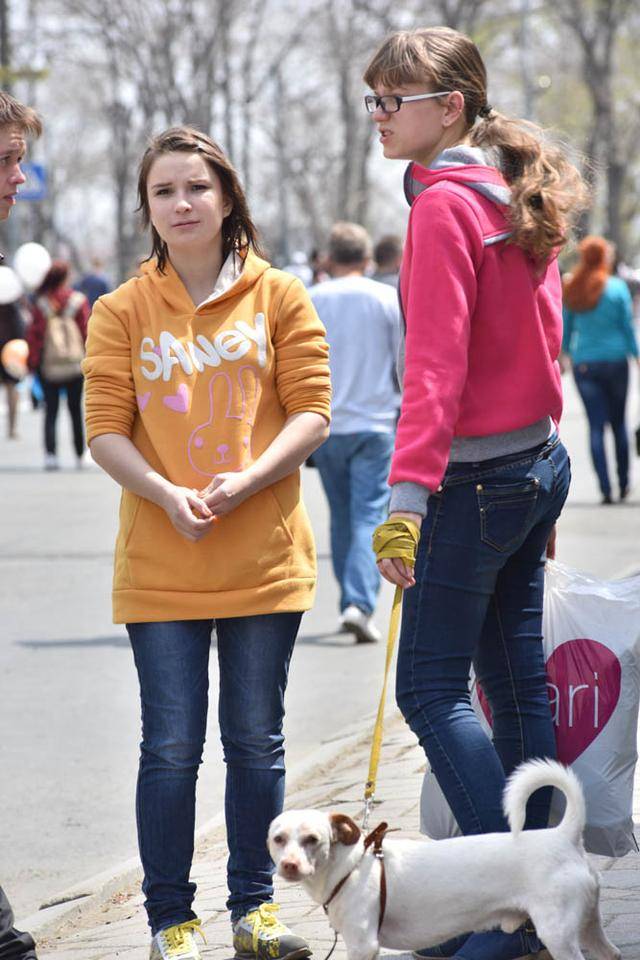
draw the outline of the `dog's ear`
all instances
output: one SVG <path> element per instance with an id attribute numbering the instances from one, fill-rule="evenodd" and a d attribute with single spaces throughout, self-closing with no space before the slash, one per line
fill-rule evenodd
<path id="1" fill-rule="evenodd" d="M 343 814 L 337 813 L 332 813 L 329 818 L 332 830 L 332 841 L 341 843 L 345 845 L 352 845 L 358 842 L 361 835 L 361 831 L 355 822 L 349 817 Z"/>

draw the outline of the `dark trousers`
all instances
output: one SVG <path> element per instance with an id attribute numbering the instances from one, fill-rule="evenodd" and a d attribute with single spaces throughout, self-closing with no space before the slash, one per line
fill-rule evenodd
<path id="1" fill-rule="evenodd" d="M 67 394 L 67 401 L 73 427 L 74 448 L 78 458 L 82 455 L 84 448 L 84 437 L 82 407 L 83 377 L 79 376 L 69 381 L 57 383 L 41 378 L 45 404 L 45 426 L 44 430 L 45 448 L 48 454 L 56 454 L 56 425 L 59 407 L 60 391 L 64 388 Z"/>
<path id="2" fill-rule="evenodd" d="M 8 900 L 2 888 L 0 886 L 0 960 L 37 960 L 34 941 L 30 935 L 16 930 L 13 924 L 14 919 L 12 910 Z"/>
<path id="3" fill-rule="evenodd" d="M 625 422 L 625 409 L 628 386 L 628 363 L 626 359 L 619 361 L 603 361 L 577 364 L 574 368 L 575 381 L 586 410 L 589 423 L 591 455 L 603 497 L 612 495 L 604 443 L 604 430 L 607 423 L 611 424 L 615 445 L 618 480 L 621 491 L 628 487 L 629 457 L 628 440 Z"/>

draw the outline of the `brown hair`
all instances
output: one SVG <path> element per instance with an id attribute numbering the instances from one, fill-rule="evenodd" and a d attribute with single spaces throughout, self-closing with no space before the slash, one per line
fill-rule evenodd
<path id="1" fill-rule="evenodd" d="M 384 236 L 377 241 L 374 248 L 374 259 L 378 267 L 392 265 L 402 256 L 403 250 L 403 246 L 402 239 L 396 235 L 391 234 Z"/>
<path id="2" fill-rule="evenodd" d="M 153 249 L 146 261 L 156 257 L 158 270 L 163 273 L 168 257 L 168 249 L 151 222 L 147 186 L 148 177 L 153 164 L 160 156 L 174 152 L 199 153 L 219 179 L 225 197 L 231 201 L 232 209 L 222 223 L 222 254 L 223 262 L 233 250 L 243 256 L 251 246 L 260 257 L 262 253 L 256 227 L 251 219 L 246 198 L 235 169 L 219 145 L 205 134 L 192 127 L 183 126 L 171 128 L 152 138 L 141 160 L 138 181 L 138 209 L 141 213 L 144 228 L 151 227 Z"/>
<path id="3" fill-rule="evenodd" d="M 584 312 L 593 309 L 597 304 L 601 296 L 610 273 L 611 251 L 611 246 L 604 238 L 596 236 L 586 236 L 579 245 L 580 259 L 573 273 L 568 277 L 563 286 L 564 303 L 573 311 Z"/>
<path id="4" fill-rule="evenodd" d="M 37 290 L 36 296 L 42 296 L 51 292 L 64 285 L 68 277 L 69 271 L 69 265 L 66 261 L 60 260 L 54 260 Z"/>
<path id="5" fill-rule="evenodd" d="M 344 221 L 339 221 L 334 224 L 331 230 L 328 245 L 328 256 L 334 263 L 347 266 L 360 264 L 370 258 L 372 254 L 372 246 L 370 238 L 365 228 L 358 224 Z"/>
<path id="6" fill-rule="evenodd" d="M 11 126 L 16 126 L 24 133 L 38 138 L 42 133 L 42 123 L 40 117 L 34 109 L 21 103 L 5 91 L 0 91 L 0 127 Z"/>
<path id="7" fill-rule="evenodd" d="M 563 151 L 546 140 L 542 130 L 531 122 L 505 117 L 487 103 L 487 78 L 485 66 L 475 42 L 462 34 L 445 26 L 396 33 L 387 39 L 377 51 L 365 71 L 364 80 L 372 88 L 379 84 L 391 88 L 410 83 L 422 83 L 437 90 L 462 92 L 464 99 L 464 112 L 468 141 L 472 146 L 494 148 L 499 155 L 501 170 L 511 188 L 510 219 L 513 228 L 512 241 L 537 260 L 545 260 L 567 241 L 572 225 L 579 212 L 587 206 L 588 191 L 580 173 L 567 159 Z"/>

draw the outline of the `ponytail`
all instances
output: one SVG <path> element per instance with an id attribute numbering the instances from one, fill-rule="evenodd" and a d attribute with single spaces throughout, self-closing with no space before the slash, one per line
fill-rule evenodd
<path id="1" fill-rule="evenodd" d="M 578 216 L 588 205 L 588 191 L 582 176 L 560 148 L 545 140 L 543 131 L 532 122 L 510 119 L 491 108 L 487 115 L 478 118 L 469 133 L 469 142 L 476 147 L 493 149 L 499 156 L 500 168 L 511 189 L 510 219 L 513 229 L 512 241 L 537 260 L 545 261 L 567 242 L 573 225 Z"/>

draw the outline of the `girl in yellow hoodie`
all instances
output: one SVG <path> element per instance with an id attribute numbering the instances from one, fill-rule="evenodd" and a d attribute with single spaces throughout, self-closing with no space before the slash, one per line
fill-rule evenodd
<path id="1" fill-rule="evenodd" d="M 153 252 L 142 273 L 96 303 L 91 316 L 85 363 L 87 432 L 93 457 L 123 488 L 114 570 L 114 621 L 126 623 L 140 680 L 143 732 L 137 795 L 137 821 L 147 909 L 152 935 L 151 958 L 199 958 L 193 934 L 199 924 L 191 908 L 196 886 L 188 881 L 193 850 L 196 780 L 206 729 L 209 648 L 215 621 L 220 672 L 219 720 L 227 770 L 228 900 L 237 957 L 298 960 L 309 955 L 308 945 L 277 920 L 272 899 L 272 866 L 265 847 L 268 824 L 282 809 L 284 789 L 283 704 L 289 661 L 303 611 L 312 606 L 316 576 L 313 538 L 300 493 L 299 465 L 327 436 L 330 405 L 328 354 L 324 331 L 300 281 L 273 268 L 259 256 L 256 234 L 237 175 L 218 145 L 192 128 L 175 128 L 155 137 L 143 157 L 138 186 L 143 222 L 152 229 Z"/>

